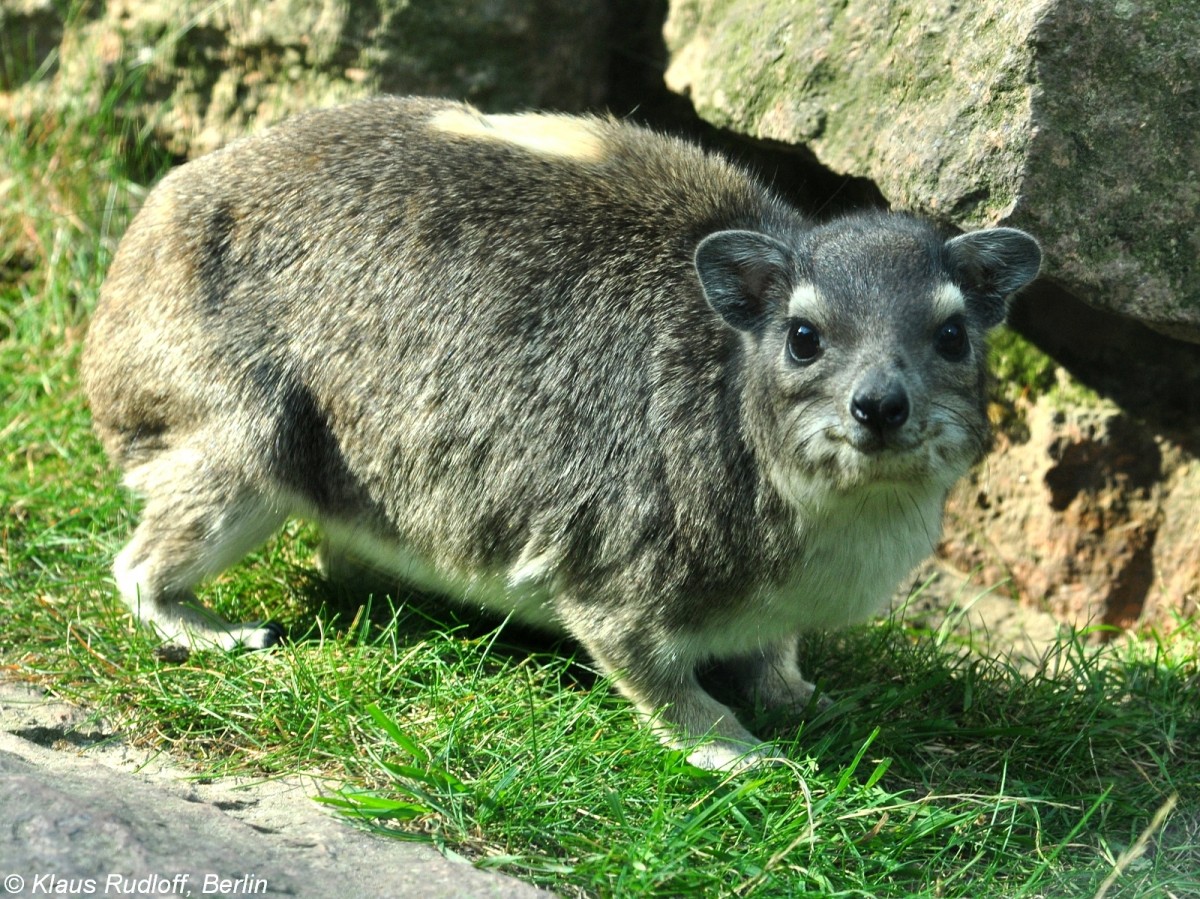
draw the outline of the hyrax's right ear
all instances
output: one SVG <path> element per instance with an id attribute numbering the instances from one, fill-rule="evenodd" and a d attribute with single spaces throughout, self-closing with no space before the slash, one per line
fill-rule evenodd
<path id="1" fill-rule="evenodd" d="M 726 322 L 738 330 L 749 331 L 757 329 L 774 302 L 784 301 L 791 288 L 793 260 L 790 250 L 781 242 L 765 234 L 746 230 L 727 230 L 713 233 L 702 240 L 696 249 L 694 262 L 707 301 Z"/>
<path id="2" fill-rule="evenodd" d="M 1013 228 L 997 227 L 966 233 L 947 241 L 944 248 L 946 261 L 959 282 L 979 295 L 979 305 L 985 327 L 994 327 L 1006 318 L 1008 297 L 1037 278 L 1042 262 L 1042 251 L 1037 241 L 1027 233 Z"/>

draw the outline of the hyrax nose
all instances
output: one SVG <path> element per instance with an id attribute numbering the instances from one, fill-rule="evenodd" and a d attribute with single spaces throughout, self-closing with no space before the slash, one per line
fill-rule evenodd
<path id="1" fill-rule="evenodd" d="M 851 400 L 851 413 L 855 420 L 869 428 L 879 436 L 883 437 L 898 430 L 907 422 L 910 412 L 910 403 L 907 393 L 902 385 L 894 381 L 883 385 L 872 385 L 863 387 L 856 391 Z"/>

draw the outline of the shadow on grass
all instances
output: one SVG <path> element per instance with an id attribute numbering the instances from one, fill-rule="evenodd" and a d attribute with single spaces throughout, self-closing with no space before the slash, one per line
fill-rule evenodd
<path id="1" fill-rule="evenodd" d="M 1089 646 L 1084 635 L 1062 637 L 1035 666 L 971 653 L 895 621 L 801 638 L 801 666 L 835 702 L 800 722 L 742 711 L 743 722 L 779 746 L 787 764 L 734 778 L 688 768 L 680 753 L 663 750 L 575 644 L 462 610 L 443 599 L 396 591 L 395 599 L 339 588 L 299 559 L 313 541 L 277 541 L 204 594 L 232 619 L 279 611 L 292 637 L 278 652 L 240 655 L 198 653 L 181 665 L 154 660 L 152 639 L 102 617 L 78 625 L 65 651 L 94 683 L 79 693 L 123 713 L 138 741 L 179 750 L 214 772 L 278 774 L 316 768 L 347 787 L 344 811 L 383 833 L 433 843 L 556 889 L 604 895 L 1096 896 L 1108 876 L 1119 874 L 1107 896 L 1200 896 L 1200 671 L 1194 658 L 1165 644 Z"/>

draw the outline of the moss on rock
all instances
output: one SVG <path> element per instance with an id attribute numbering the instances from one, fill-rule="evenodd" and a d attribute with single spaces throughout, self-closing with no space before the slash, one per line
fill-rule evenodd
<path id="1" fill-rule="evenodd" d="M 170 151 L 179 156 L 196 156 L 298 111 L 380 92 L 431 94 L 465 99 L 487 109 L 542 107 L 570 110 L 591 109 L 605 89 L 608 48 L 597 36 L 606 34 L 608 10 L 603 0 L 502 0 L 490 3 L 383 0 L 350 4 L 337 0 L 271 0 L 267 3 L 141 0 L 62 12 L 60 4 L 40 4 L 37 17 L 22 13 L 29 0 L 0 0 L 0 22 L 6 23 L 0 50 L 11 43 L 9 22 L 20 23 L 35 56 L 60 60 L 52 81 L 24 78 L 33 63 L 18 54 L 12 71 L 0 70 L 0 106 L 21 109 L 34 117 L 49 104 L 110 96 L 112 86 L 124 80 L 139 84 L 139 103 L 127 103 L 129 115 L 150 124 Z"/>

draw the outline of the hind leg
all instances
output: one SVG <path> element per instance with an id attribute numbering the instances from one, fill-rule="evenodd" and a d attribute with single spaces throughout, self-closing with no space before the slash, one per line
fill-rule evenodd
<path id="1" fill-rule="evenodd" d="M 237 478 L 174 454 L 158 458 L 130 474 L 129 484 L 147 494 L 143 516 L 129 543 L 117 556 L 113 569 L 119 592 L 137 619 L 155 629 L 166 641 L 194 648 L 262 648 L 278 641 L 278 628 L 260 623 L 231 624 L 197 603 L 193 590 L 199 582 L 231 566 L 268 538 L 284 522 L 286 511 Z"/>

